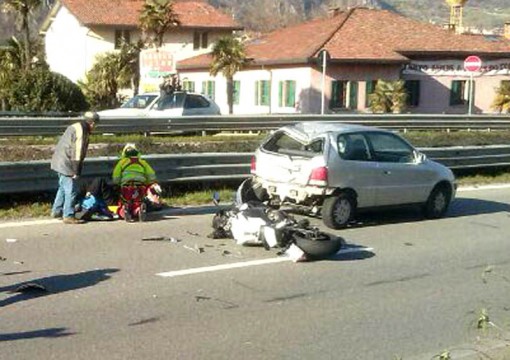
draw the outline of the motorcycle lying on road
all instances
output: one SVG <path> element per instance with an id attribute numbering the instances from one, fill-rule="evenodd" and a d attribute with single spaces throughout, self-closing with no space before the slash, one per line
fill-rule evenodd
<path id="1" fill-rule="evenodd" d="M 251 185 L 247 179 L 241 184 L 236 193 L 234 204 L 227 208 L 219 210 L 213 218 L 212 225 L 214 230 L 210 237 L 215 238 L 234 238 L 239 245 L 262 245 L 267 251 L 271 248 L 281 248 L 280 254 L 296 246 L 306 255 L 306 259 L 313 260 L 323 259 L 331 256 L 338 252 L 342 246 L 342 238 L 322 231 L 317 227 L 311 225 L 308 219 L 297 220 L 291 215 L 285 211 L 272 208 L 263 202 L 253 194 Z M 216 192 L 212 201 L 219 206 L 219 198 Z"/>

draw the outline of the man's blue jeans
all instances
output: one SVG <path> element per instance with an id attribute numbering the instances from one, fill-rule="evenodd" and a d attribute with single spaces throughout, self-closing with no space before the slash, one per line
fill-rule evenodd
<path id="1" fill-rule="evenodd" d="M 64 218 L 67 217 L 74 217 L 74 208 L 76 197 L 76 181 L 72 177 L 63 175 L 59 173 L 58 175 L 59 179 L 59 185 L 58 189 L 52 208 L 52 215 L 62 214 Z"/>

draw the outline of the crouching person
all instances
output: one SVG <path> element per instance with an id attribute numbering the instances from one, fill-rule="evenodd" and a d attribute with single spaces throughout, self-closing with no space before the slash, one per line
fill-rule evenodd
<path id="1" fill-rule="evenodd" d="M 141 154 L 135 144 L 129 143 L 122 149 L 121 157 L 115 166 L 112 178 L 114 184 L 120 186 L 120 197 L 118 211 L 119 216 L 129 222 L 133 222 L 137 217 L 140 221 L 144 221 L 147 208 L 145 201 L 147 190 L 150 186 L 156 182 L 156 176 L 154 170 L 145 160 L 141 158 Z"/>
<path id="2" fill-rule="evenodd" d="M 77 219 L 90 220 L 112 220 L 119 217 L 108 208 L 109 205 L 117 205 L 118 199 L 112 186 L 108 183 L 108 179 L 98 177 L 91 180 L 81 182 L 79 187 L 78 204 L 75 209 L 75 216 Z"/>

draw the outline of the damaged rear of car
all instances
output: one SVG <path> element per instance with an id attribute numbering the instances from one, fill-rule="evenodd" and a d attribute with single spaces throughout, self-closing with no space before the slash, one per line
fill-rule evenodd
<path id="1" fill-rule="evenodd" d="M 436 218 L 443 215 L 455 194 L 455 180 L 451 170 L 428 159 L 403 139 L 392 132 L 370 127 L 336 123 L 312 122 L 304 122 L 281 128 L 269 136 L 256 151 L 252 164 L 253 188 L 258 191 L 258 195 L 273 204 L 284 203 L 304 207 L 313 214 L 321 214 L 324 222 L 328 227 L 338 229 L 346 226 L 353 217 L 356 209 L 414 204 L 421 204 L 427 217 Z"/>

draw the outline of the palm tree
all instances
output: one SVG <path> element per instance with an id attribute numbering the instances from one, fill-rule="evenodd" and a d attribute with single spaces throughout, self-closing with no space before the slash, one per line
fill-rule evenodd
<path id="1" fill-rule="evenodd" d="M 500 87 L 496 88 L 496 95 L 492 104 L 492 108 L 502 113 L 510 113 L 510 81 L 503 81 Z"/>
<path id="2" fill-rule="evenodd" d="M 380 113 L 385 113 L 389 112 L 398 113 L 404 111 L 408 95 L 405 87 L 405 83 L 403 80 L 393 81 L 388 81 L 378 80 L 373 93 L 369 95 L 370 108 L 373 112 Z"/>
<path id="3" fill-rule="evenodd" d="M 158 47 L 162 46 L 164 34 L 170 29 L 180 25 L 180 22 L 177 15 L 173 9 L 173 0 L 146 0 L 142 8 L 139 20 L 140 20 L 140 26 L 143 33 L 145 33 L 147 38 Z M 153 33 L 152 39 L 151 40 L 148 34 Z"/>
<path id="4" fill-rule="evenodd" d="M 15 13 L 18 15 L 22 31 L 24 35 L 25 54 L 24 64 L 24 68 L 29 71 L 31 64 L 32 52 L 30 35 L 29 16 L 35 9 L 39 8 L 42 4 L 42 0 L 4 0 L 3 6 L 6 11 Z"/>
<path id="5" fill-rule="evenodd" d="M 229 108 L 229 114 L 233 114 L 233 78 L 236 72 L 240 71 L 244 67 L 247 62 L 245 47 L 240 41 L 233 36 L 227 36 L 219 39 L 215 44 L 211 54 L 213 58 L 210 67 L 210 74 L 215 77 L 220 71 L 225 76 L 227 83 L 227 100 Z"/>
<path id="6" fill-rule="evenodd" d="M 140 52 L 144 49 L 145 45 L 143 40 L 139 40 L 139 41 L 133 44 L 125 42 L 121 45 L 120 54 L 120 67 L 123 68 L 130 80 L 133 89 L 134 95 L 137 95 L 138 93 L 140 82 Z"/>
<path id="7" fill-rule="evenodd" d="M 90 104 L 94 108 L 111 108 L 118 107 L 121 102 L 117 95 L 119 89 L 126 88 L 132 84 L 133 76 L 133 67 L 126 53 L 121 50 L 120 52 L 109 52 L 97 56 L 96 61 L 91 70 L 87 72 L 85 81 L 79 83 Z"/>

